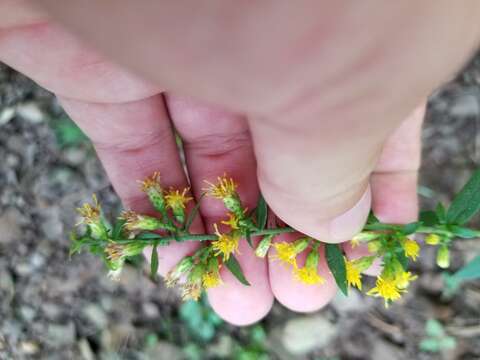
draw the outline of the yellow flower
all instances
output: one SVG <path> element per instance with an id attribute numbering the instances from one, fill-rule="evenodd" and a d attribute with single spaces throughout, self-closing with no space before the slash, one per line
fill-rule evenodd
<path id="1" fill-rule="evenodd" d="M 405 255 L 415 261 L 419 255 L 420 248 L 417 242 L 413 240 L 407 238 L 404 242 L 403 245 Z"/>
<path id="2" fill-rule="evenodd" d="M 206 190 L 209 195 L 219 199 L 223 199 L 227 197 L 232 197 L 236 195 L 236 191 L 237 185 L 232 178 L 228 178 L 225 174 L 221 177 L 216 178 L 218 183 L 214 184 L 207 182 L 209 186 Z"/>
<path id="3" fill-rule="evenodd" d="M 222 278 L 221 280 L 219 269 L 220 269 L 220 265 L 218 260 L 217 257 L 212 257 L 208 260 L 207 264 L 207 268 L 205 272 L 203 273 L 202 278 L 202 283 L 204 288 L 207 289 L 215 287 L 221 284 L 222 284 Z"/>
<path id="4" fill-rule="evenodd" d="M 79 225 L 83 223 L 88 225 L 90 224 L 94 224 L 100 221 L 100 216 L 101 208 L 97 198 L 95 194 L 91 196 L 93 200 L 93 205 L 87 203 L 82 206 L 81 208 L 77 208 L 78 213 L 84 218 L 76 225 Z"/>
<path id="5" fill-rule="evenodd" d="M 293 265 L 295 267 L 297 266 L 296 262 L 296 258 L 297 254 L 293 243 L 281 242 L 273 244 L 273 245 L 276 250 L 276 254 L 271 258 L 276 259 L 277 259 L 287 264 Z"/>
<path id="6" fill-rule="evenodd" d="M 295 268 L 294 271 L 295 278 L 299 281 L 303 283 L 308 285 L 323 284 L 325 281 L 325 279 L 317 273 L 317 270 L 311 267 L 304 266 L 306 267 L 299 268 Z"/>
<path id="7" fill-rule="evenodd" d="M 223 283 L 221 279 L 218 271 L 214 272 L 215 271 L 208 271 L 203 275 L 202 279 L 203 287 L 207 289 L 215 287 Z"/>
<path id="8" fill-rule="evenodd" d="M 287 265 L 292 265 L 296 268 L 297 267 L 296 256 L 307 248 L 309 243 L 309 238 L 301 238 L 291 243 L 287 242 L 280 242 L 273 244 L 276 250 L 276 254 L 272 256 L 272 259 L 280 260 Z"/>
<path id="9" fill-rule="evenodd" d="M 411 282 L 417 279 L 417 276 L 412 274 L 411 272 L 406 272 L 404 271 L 396 275 L 395 279 L 395 283 L 398 289 L 404 290 L 407 289 Z"/>
<path id="10" fill-rule="evenodd" d="M 441 238 L 439 235 L 435 234 L 429 234 L 425 239 L 426 244 L 431 245 L 437 245 L 440 243 L 441 239 Z"/>
<path id="11" fill-rule="evenodd" d="M 238 230 L 239 228 L 239 223 L 240 219 L 234 214 L 232 213 L 228 213 L 228 215 L 229 219 L 227 220 L 221 221 L 222 224 L 230 226 L 230 228 L 234 230 Z"/>
<path id="12" fill-rule="evenodd" d="M 191 197 L 186 196 L 186 195 L 189 190 L 189 188 L 185 188 L 181 194 L 179 190 L 170 189 L 166 194 L 165 197 L 167 207 L 173 209 L 179 209 L 177 208 L 185 209 L 185 204 L 194 199 Z"/>
<path id="13" fill-rule="evenodd" d="M 182 293 L 182 300 L 186 301 L 187 300 L 192 300 L 196 301 L 200 298 L 202 289 L 201 283 L 197 282 L 193 282 L 195 283 L 188 283 L 184 285 Z"/>
<path id="14" fill-rule="evenodd" d="M 147 193 L 151 190 L 153 189 L 159 192 L 163 192 L 162 191 L 160 180 L 160 173 L 158 172 L 154 172 L 152 176 L 148 177 L 144 180 L 140 182 L 140 187 L 143 192 Z"/>
<path id="15" fill-rule="evenodd" d="M 384 298 L 385 302 L 385 306 L 388 308 L 389 302 L 397 300 L 401 298 L 401 292 L 404 292 L 404 290 L 398 288 L 395 279 L 385 278 L 379 276 L 376 282 L 376 286 L 369 291 L 368 291 L 367 295 Z"/>
<path id="16" fill-rule="evenodd" d="M 214 224 L 215 233 L 218 237 L 218 240 L 212 241 L 211 244 L 213 250 L 216 256 L 221 255 L 223 256 L 223 260 L 227 261 L 232 253 L 238 251 L 239 242 L 240 238 L 239 234 L 237 232 L 233 232 L 229 234 L 224 234 L 220 233 L 216 224 Z"/>
<path id="17" fill-rule="evenodd" d="M 355 238 L 351 240 L 350 243 L 351 247 L 354 248 L 355 248 L 360 245 L 360 241 L 359 239 L 355 239 Z"/>
<path id="18" fill-rule="evenodd" d="M 360 291 L 362 288 L 361 273 L 359 268 L 355 265 L 355 263 L 351 261 L 349 261 L 345 259 L 346 272 L 347 282 L 349 286 L 353 286 L 358 288 Z"/>

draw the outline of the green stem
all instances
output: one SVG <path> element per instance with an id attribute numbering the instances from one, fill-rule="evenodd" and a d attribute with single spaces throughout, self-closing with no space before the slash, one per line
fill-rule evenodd
<path id="1" fill-rule="evenodd" d="M 173 236 L 159 236 L 158 238 L 140 239 L 119 239 L 114 242 L 121 243 L 143 242 L 148 243 L 158 243 L 158 245 L 167 244 L 172 241 L 182 242 L 187 241 L 210 241 L 217 240 L 218 236 L 211 234 L 188 234 L 175 237 Z M 251 236 L 278 235 L 278 234 L 295 232 L 295 230 L 289 227 L 283 227 L 285 228 L 266 229 L 259 231 L 252 232 Z"/>

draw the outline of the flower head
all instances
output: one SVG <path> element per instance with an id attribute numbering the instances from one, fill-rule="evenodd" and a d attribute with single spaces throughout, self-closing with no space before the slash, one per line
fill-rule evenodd
<path id="1" fill-rule="evenodd" d="M 187 281 L 183 288 L 182 299 L 185 300 L 191 299 L 196 301 L 200 298 L 202 289 L 202 282 L 206 269 L 203 264 L 199 263 L 194 266 L 190 272 L 188 276 Z"/>
<path id="2" fill-rule="evenodd" d="M 389 303 L 397 300 L 401 298 L 401 294 L 404 290 L 398 288 L 395 279 L 390 278 L 386 278 L 379 276 L 376 282 L 376 286 L 369 291 L 368 291 L 367 295 L 384 298 L 385 302 L 385 306 L 388 307 Z"/>
<path id="3" fill-rule="evenodd" d="M 225 220 L 221 221 L 222 224 L 230 226 L 230 228 L 234 230 L 238 230 L 239 228 L 239 222 L 240 220 L 237 215 L 236 215 L 232 213 L 228 213 L 228 220 Z"/>
<path id="4" fill-rule="evenodd" d="M 212 257 L 208 260 L 207 264 L 207 268 L 203 275 L 202 276 L 202 283 L 204 288 L 207 289 L 215 287 L 221 284 L 222 284 L 222 279 L 221 279 L 219 271 L 220 265 L 218 261 L 217 257 Z"/>
<path id="5" fill-rule="evenodd" d="M 271 243 L 274 236 L 272 235 L 266 235 L 258 244 L 255 251 L 255 254 L 257 257 L 264 258 L 267 254 L 271 246 Z"/>
<path id="6" fill-rule="evenodd" d="M 156 171 L 153 175 L 140 182 L 141 186 L 140 187 L 142 191 L 146 193 L 150 201 L 156 210 L 163 213 L 165 210 L 165 201 L 162 187 L 160 181 L 160 173 Z"/>
<path id="7" fill-rule="evenodd" d="M 214 184 L 207 182 L 209 186 L 206 190 L 210 196 L 220 199 L 224 199 L 228 197 L 232 197 L 236 195 L 236 191 L 237 185 L 232 178 L 228 178 L 225 174 L 221 177 L 216 178 L 218 183 Z"/>
<path id="8" fill-rule="evenodd" d="M 273 245 L 276 250 L 276 254 L 272 256 L 272 259 L 276 259 L 281 261 L 287 265 L 292 265 L 297 268 L 296 256 L 307 248 L 309 243 L 309 238 L 302 238 L 292 242 L 280 242 L 273 244 Z"/>
<path id="9" fill-rule="evenodd" d="M 317 270 L 313 268 L 304 266 L 306 267 L 299 268 L 295 268 L 294 271 L 295 278 L 302 283 L 309 285 L 322 284 L 325 282 L 325 279 L 317 273 Z"/>
<path id="10" fill-rule="evenodd" d="M 240 234 L 234 231 L 228 234 L 220 233 L 216 224 L 214 224 L 215 232 L 219 239 L 211 242 L 211 246 L 216 256 L 221 255 L 223 256 L 223 260 L 227 261 L 232 253 L 238 251 L 239 242 L 240 238 Z"/>
<path id="11" fill-rule="evenodd" d="M 356 265 L 354 261 L 350 261 L 345 259 L 346 273 L 347 282 L 349 286 L 353 286 L 358 288 L 360 290 L 362 289 L 361 272 L 361 271 Z"/>
<path id="12" fill-rule="evenodd" d="M 445 245 L 443 245 L 439 247 L 437 251 L 436 262 L 439 267 L 445 269 L 449 267 L 450 265 L 450 253 L 449 248 Z"/>
<path id="13" fill-rule="evenodd" d="M 165 195 L 166 204 L 167 208 L 176 209 L 178 208 L 185 209 L 185 204 L 194 199 L 191 197 L 185 195 L 189 192 L 189 188 L 185 188 L 181 194 L 179 190 L 170 189 Z"/>
<path id="14" fill-rule="evenodd" d="M 158 172 L 154 172 L 151 176 L 146 178 L 142 181 L 140 181 L 140 187 L 143 192 L 147 193 L 150 191 L 154 190 L 162 193 L 162 189 L 160 179 L 160 173 Z"/>
<path id="15" fill-rule="evenodd" d="M 416 241 L 407 238 L 403 243 L 403 247 L 404 249 L 405 255 L 415 261 L 419 255 L 420 247 Z"/>
<path id="16" fill-rule="evenodd" d="M 430 234 L 426 236 L 425 240 L 426 244 L 431 245 L 437 245 L 440 243 L 441 239 L 441 238 L 439 235 L 435 234 Z"/>
<path id="17" fill-rule="evenodd" d="M 178 282 L 182 275 L 187 274 L 191 271 L 194 265 L 194 262 L 192 257 L 191 256 L 187 256 L 182 259 L 173 269 L 169 271 L 165 277 L 165 283 L 167 287 L 171 287 L 175 286 Z"/>
<path id="18" fill-rule="evenodd" d="M 82 216 L 82 219 L 79 224 L 87 224 L 87 225 L 96 223 L 100 221 L 101 207 L 95 194 L 93 196 L 92 194 L 93 205 L 88 203 L 86 203 L 79 208 L 77 208 L 78 213 Z"/>
<path id="19" fill-rule="evenodd" d="M 411 282 L 417 279 L 417 276 L 412 274 L 411 272 L 401 271 L 403 272 L 397 273 L 395 279 L 395 283 L 398 289 L 404 290 L 408 288 Z"/>

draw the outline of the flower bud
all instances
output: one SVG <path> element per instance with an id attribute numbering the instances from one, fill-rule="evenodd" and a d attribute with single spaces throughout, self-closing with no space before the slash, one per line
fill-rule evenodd
<path id="1" fill-rule="evenodd" d="M 294 247 L 295 254 L 298 254 L 302 252 L 307 248 L 309 244 L 311 239 L 309 237 L 306 237 L 298 239 L 293 243 Z"/>
<path id="2" fill-rule="evenodd" d="M 381 241 L 379 240 L 375 240 L 373 241 L 369 241 L 367 245 L 369 253 L 376 253 L 381 249 L 382 245 Z"/>
<path id="3" fill-rule="evenodd" d="M 261 240 L 257 247 L 255 251 L 255 254 L 257 257 L 264 258 L 268 252 L 268 251 L 270 248 L 273 237 L 273 235 L 267 235 Z"/>
<path id="4" fill-rule="evenodd" d="M 429 234 L 425 239 L 425 243 L 429 245 L 437 245 L 440 243 L 441 239 L 441 238 L 439 235 L 435 234 Z"/>
<path id="5" fill-rule="evenodd" d="M 315 247 L 309 252 L 306 258 L 305 265 L 305 267 L 312 269 L 313 269 L 316 271 L 317 271 L 319 260 L 319 255 L 318 248 Z"/>
<path id="6" fill-rule="evenodd" d="M 165 282 L 167 287 L 173 287 L 178 281 L 182 275 L 189 273 L 192 269 L 194 265 L 193 257 L 189 256 L 187 256 L 182 259 L 173 269 L 168 272 L 165 278 Z"/>
<path id="7" fill-rule="evenodd" d="M 450 252 L 447 246 L 443 245 L 438 248 L 436 262 L 439 267 L 445 269 L 449 267 L 450 265 Z"/>
<path id="8" fill-rule="evenodd" d="M 366 242 L 377 238 L 381 235 L 378 233 L 377 233 L 369 231 L 363 231 L 359 233 L 352 238 L 352 241 L 357 242 Z"/>
<path id="9" fill-rule="evenodd" d="M 359 258 L 352 261 L 352 262 L 357 269 L 361 272 L 362 272 L 368 269 L 373 263 L 376 257 L 374 256 L 365 256 L 360 258 Z"/>
<path id="10" fill-rule="evenodd" d="M 167 224 L 165 224 L 159 219 L 154 217 L 143 215 L 138 214 L 132 211 L 124 211 L 121 217 L 126 221 L 125 227 L 130 231 L 140 230 L 143 231 L 151 231 L 156 230 L 163 229 L 171 231 L 175 231 L 175 228 Z"/>
<path id="11" fill-rule="evenodd" d="M 146 193 L 151 203 L 155 209 L 163 214 L 166 209 L 164 196 L 160 181 L 160 175 L 157 171 L 152 176 L 147 178 L 141 182 L 141 190 Z"/>
<path id="12" fill-rule="evenodd" d="M 240 219 L 244 217 L 244 210 L 242 206 L 241 202 L 237 194 L 236 193 L 232 194 L 232 195 L 224 197 L 223 200 L 225 207 L 238 217 Z"/>

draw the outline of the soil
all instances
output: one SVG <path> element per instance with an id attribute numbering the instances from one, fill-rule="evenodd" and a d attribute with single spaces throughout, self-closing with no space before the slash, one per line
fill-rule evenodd
<path id="1" fill-rule="evenodd" d="M 177 294 L 148 279 L 146 265 L 139 259 L 128 266 L 119 283 L 111 282 L 105 275 L 105 270 L 99 260 L 86 254 L 69 258 L 69 232 L 78 219 L 74 209 L 96 192 L 106 208 L 113 212 L 121 207 L 88 141 L 81 136 L 63 112 L 53 96 L 22 75 L 0 63 L 0 359 L 232 359 L 464 359 L 480 359 L 480 282 L 470 282 L 451 298 L 442 297 L 443 283 L 441 271 L 434 266 L 434 253 L 425 251 L 415 269 L 421 276 L 401 303 L 386 310 L 381 302 L 357 294 L 349 299 L 338 297 L 326 309 L 308 316 L 292 313 L 278 304 L 260 325 L 240 329 L 221 322 L 203 304 L 193 310 L 181 306 Z M 423 208 L 432 208 L 439 200 L 447 204 L 480 162 L 479 116 L 480 112 L 480 56 L 476 56 L 455 81 L 445 85 L 430 98 L 423 134 L 423 156 L 419 189 Z M 435 353 L 421 352 L 418 345 L 425 336 L 425 324 L 428 319 L 437 319 L 442 323 L 447 334 L 457 340 L 453 349 Z M 458 269 L 480 251 L 480 241 L 466 240 L 455 244 L 451 271 Z M 194 310 L 208 325 L 199 335 L 181 313 Z M 297 330 L 304 343 L 289 345 L 285 333 Z M 321 334 L 313 343 L 308 343 L 309 334 L 302 333 L 307 327 Z M 207 327 L 214 335 L 205 335 Z"/>

